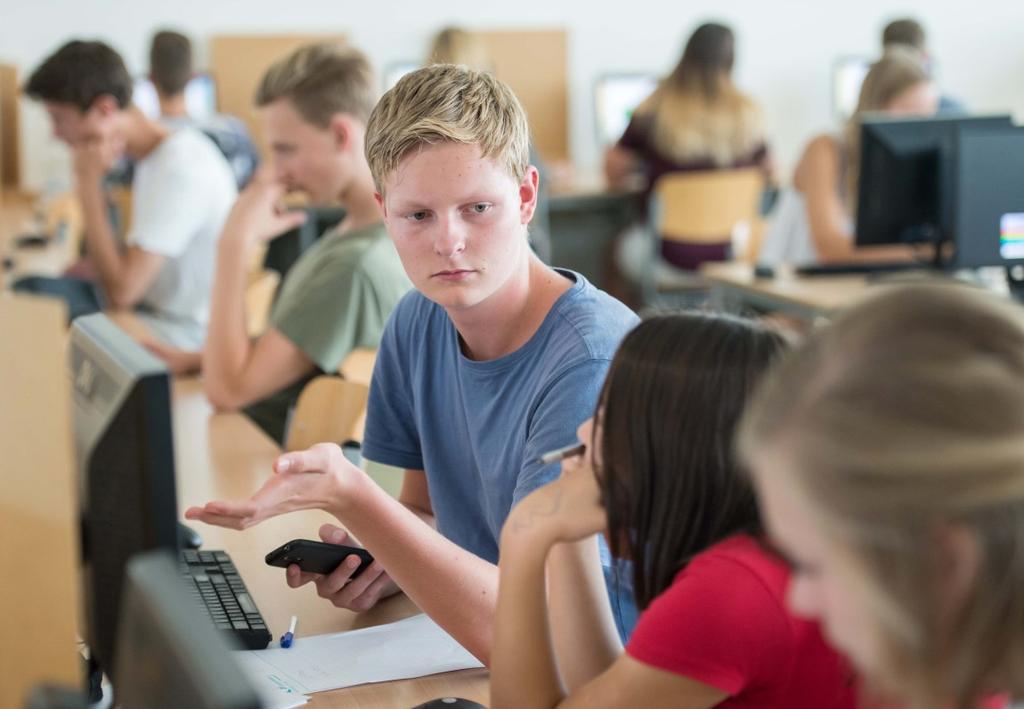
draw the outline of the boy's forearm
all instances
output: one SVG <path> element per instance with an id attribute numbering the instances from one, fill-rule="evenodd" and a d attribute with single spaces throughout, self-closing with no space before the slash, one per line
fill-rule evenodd
<path id="1" fill-rule="evenodd" d="M 246 325 L 245 294 L 247 283 L 248 250 L 245 239 L 228 225 L 220 238 L 210 305 L 210 314 L 206 340 L 202 355 L 202 368 L 204 380 L 204 388 L 209 398 L 221 407 L 229 407 L 239 387 L 238 380 L 244 371 L 250 355 L 251 347 Z"/>
<path id="2" fill-rule="evenodd" d="M 118 247 L 108 218 L 106 199 L 100 182 L 83 181 L 78 184 L 77 191 L 83 214 L 85 240 L 88 248 L 88 256 L 94 267 L 104 291 L 115 304 L 121 300 L 120 293 L 123 279 L 124 259 Z"/>
<path id="3" fill-rule="evenodd" d="M 498 568 L 445 538 L 429 524 L 429 515 L 414 511 L 387 493 L 366 476 L 352 493 L 331 511 L 344 525 L 380 562 L 397 585 L 425 612 L 485 665 L 490 662 L 493 621 L 498 589 Z"/>

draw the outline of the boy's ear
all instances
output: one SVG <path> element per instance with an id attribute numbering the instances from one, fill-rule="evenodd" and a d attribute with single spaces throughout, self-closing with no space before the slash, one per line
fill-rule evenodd
<path id="1" fill-rule="evenodd" d="M 351 128 L 348 117 L 344 114 L 340 113 L 334 113 L 331 117 L 328 128 L 334 139 L 336 149 L 340 150 L 346 147 L 351 138 Z"/>
<path id="2" fill-rule="evenodd" d="M 117 101 L 112 94 L 102 94 L 95 99 L 89 109 L 91 111 L 95 111 L 99 116 L 106 117 L 114 114 L 121 110 Z"/>
<path id="3" fill-rule="evenodd" d="M 379 192 L 374 192 L 374 198 L 377 204 L 383 218 L 386 219 L 387 217 L 387 211 L 385 202 L 381 193 Z"/>
<path id="4" fill-rule="evenodd" d="M 521 223 L 525 225 L 531 221 L 535 211 L 539 192 L 539 172 L 535 166 L 529 165 L 522 181 L 519 187 Z"/>

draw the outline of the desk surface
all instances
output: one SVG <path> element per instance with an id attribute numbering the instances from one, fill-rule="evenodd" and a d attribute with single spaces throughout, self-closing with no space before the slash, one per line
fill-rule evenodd
<path id="1" fill-rule="evenodd" d="M 810 277 L 799 277 L 781 270 L 774 278 L 759 278 L 754 275 L 752 266 L 747 263 L 710 263 L 701 268 L 701 272 L 715 288 L 735 293 L 743 300 L 768 306 L 775 305 L 783 310 L 790 309 L 810 314 L 825 315 L 858 302 L 871 290 L 871 283 L 865 275 L 853 275 Z"/>
<path id="2" fill-rule="evenodd" d="M 179 510 L 214 499 L 243 498 L 256 490 L 270 472 L 272 462 L 279 452 L 277 445 L 241 414 L 215 414 L 203 395 L 198 378 L 177 379 L 173 393 L 173 417 Z M 205 548 L 226 550 L 233 559 L 275 637 L 281 636 L 292 614 L 299 616 L 299 633 L 320 634 L 390 622 L 416 613 L 415 605 L 403 595 L 393 597 L 367 613 L 359 614 L 336 608 L 317 596 L 312 584 L 297 590 L 287 587 L 283 570 L 267 566 L 262 559 L 268 551 L 296 537 L 316 539 L 320 523 L 337 521 L 321 511 L 307 511 L 274 518 L 243 532 L 190 523 L 202 535 Z M 410 680 L 370 685 L 312 695 L 311 707 L 409 707 L 438 696 L 457 696 L 481 702 L 488 700 L 488 682 L 486 670 L 470 670 Z"/>
<path id="3" fill-rule="evenodd" d="M 17 248 L 13 240 L 20 235 L 38 231 L 39 227 L 35 219 L 35 207 L 38 202 L 37 197 L 24 193 L 4 190 L 0 195 L 0 258 L 11 259 L 13 263 L 10 270 L 5 268 L 0 276 L 0 282 L 8 284 L 22 275 L 59 275 L 71 262 L 72 258 L 68 244 L 51 243 L 41 247 Z"/>

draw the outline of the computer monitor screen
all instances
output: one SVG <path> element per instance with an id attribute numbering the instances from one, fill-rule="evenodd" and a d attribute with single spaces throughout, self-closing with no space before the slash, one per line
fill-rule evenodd
<path id="1" fill-rule="evenodd" d="M 602 146 L 612 145 L 619 140 L 630 121 L 636 108 L 658 87 L 659 78 L 651 74 L 633 73 L 631 74 L 614 74 L 601 77 L 596 84 L 595 93 L 595 106 L 598 137 Z"/>
<path id="2" fill-rule="evenodd" d="M 415 62 L 408 61 L 406 62 L 399 62 L 389 65 L 384 73 L 383 80 L 383 90 L 386 91 L 391 89 L 404 76 L 422 67 L 422 64 Z"/>
<path id="3" fill-rule="evenodd" d="M 199 709 L 255 709 L 261 705 L 257 694 L 232 656 L 233 647 L 203 616 L 196 613 L 197 604 L 182 581 L 176 558 L 163 550 L 134 556 L 127 564 L 118 638 L 117 670 L 114 684 L 115 702 L 125 709 L 177 709 L 184 707 Z"/>
<path id="4" fill-rule="evenodd" d="M 125 564 L 134 554 L 153 549 L 177 550 L 177 525 L 169 378 L 164 365 L 122 331 L 103 313 L 75 319 L 71 329 L 69 360 L 73 391 L 72 408 L 82 524 L 85 639 L 100 668 L 112 675 L 117 652 L 115 635 L 119 616 Z"/>
<path id="5" fill-rule="evenodd" d="M 909 119 L 885 118 L 866 118 L 861 125 L 856 231 L 856 243 L 860 246 L 888 244 L 952 241 L 954 237 L 954 215 L 957 162 L 957 142 L 960 132 L 967 129 L 1007 127 L 1012 124 L 1009 116 L 988 117 Z"/>
<path id="6" fill-rule="evenodd" d="M 216 86 L 212 76 L 204 73 L 195 75 L 186 86 L 185 91 L 186 110 L 190 118 L 201 121 L 207 119 L 216 114 L 217 108 Z M 148 77 L 140 77 L 134 82 L 132 99 L 134 104 L 146 115 L 154 120 L 160 118 L 159 100 L 155 87 Z"/>
<path id="7" fill-rule="evenodd" d="M 1024 263 L 1024 127 L 990 129 L 978 128 L 963 131 L 959 137 L 956 206 L 956 230 L 954 266 L 964 268 L 1003 265 L 1011 266 Z"/>
<path id="8" fill-rule="evenodd" d="M 855 113 L 862 84 L 871 66 L 871 60 L 865 57 L 850 56 L 840 58 L 834 63 L 832 73 L 832 89 L 833 113 L 837 120 L 844 121 Z"/>

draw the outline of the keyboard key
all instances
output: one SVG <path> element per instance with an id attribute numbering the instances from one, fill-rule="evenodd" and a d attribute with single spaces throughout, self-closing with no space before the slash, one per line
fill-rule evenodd
<path id="1" fill-rule="evenodd" d="M 259 612 L 255 604 L 247 593 L 241 593 L 236 596 L 238 603 L 247 614 L 255 614 Z"/>
<path id="2" fill-rule="evenodd" d="M 239 630 L 244 630 L 248 629 L 248 624 L 243 620 L 237 620 L 232 623 L 234 629 Z"/>

